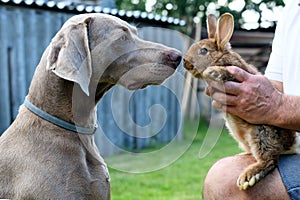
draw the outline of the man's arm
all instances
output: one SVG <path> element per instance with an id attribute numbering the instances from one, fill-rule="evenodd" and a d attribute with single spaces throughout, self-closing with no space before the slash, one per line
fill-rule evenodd
<path id="1" fill-rule="evenodd" d="M 283 87 L 282 82 L 268 80 L 265 76 L 259 74 L 255 75 L 250 74 L 239 68 L 233 66 L 229 66 L 228 69 L 230 72 L 239 82 L 233 82 L 229 81 L 222 84 L 212 81 L 208 81 L 209 85 L 207 92 L 213 99 L 213 106 L 218 109 L 221 109 L 229 113 L 238 116 L 252 124 L 267 124 L 300 131 L 300 96 L 290 96 L 282 93 Z"/>

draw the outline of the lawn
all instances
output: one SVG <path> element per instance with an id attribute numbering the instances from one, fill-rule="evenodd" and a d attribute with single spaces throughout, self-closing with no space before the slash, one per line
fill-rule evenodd
<path id="1" fill-rule="evenodd" d="M 154 156 L 145 162 L 145 160 L 141 161 L 126 155 L 120 155 L 111 157 L 106 159 L 108 166 L 115 163 L 121 163 L 124 165 L 123 169 L 130 169 L 130 166 L 138 166 L 139 169 L 146 171 L 154 163 L 160 163 L 170 155 L 180 149 L 184 151 L 183 155 L 173 163 L 156 171 L 141 173 L 132 173 L 124 172 L 110 168 L 112 195 L 112 200 L 197 200 L 202 199 L 202 187 L 205 176 L 211 165 L 217 160 L 222 157 L 235 154 L 240 152 L 236 143 L 231 137 L 226 130 L 223 130 L 217 142 L 209 153 L 203 158 L 199 158 L 199 152 L 208 128 L 204 123 L 200 123 L 195 139 L 190 127 L 197 122 L 187 121 L 183 130 L 184 136 L 183 140 L 175 143 L 172 147 L 167 150 L 167 157 L 165 153 L 161 156 Z M 147 152 L 158 150 L 162 148 L 161 146 L 151 149 L 147 149 Z M 187 143 L 191 143 L 191 138 L 193 142 L 186 151 Z M 211 129 L 210 135 L 219 131 Z"/>

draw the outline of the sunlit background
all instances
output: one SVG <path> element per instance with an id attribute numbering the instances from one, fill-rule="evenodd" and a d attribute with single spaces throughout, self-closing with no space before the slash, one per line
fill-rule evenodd
<path id="1" fill-rule="evenodd" d="M 102 155 L 110 168 L 113 200 L 132 199 L 163 199 L 167 200 L 182 199 L 201 199 L 202 184 L 209 167 L 217 160 L 222 157 L 239 153 L 238 145 L 226 131 L 222 132 L 224 123 L 219 112 L 211 107 L 211 99 L 204 93 L 206 85 L 199 79 L 194 78 L 184 70 L 181 64 L 173 76 L 168 79 L 162 86 L 153 86 L 133 92 L 120 87 L 114 87 L 105 95 L 98 106 L 97 117 L 100 125 L 95 135 L 95 141 Z M 218 16 L 229 11 L 235 18 L 235 30 L 230 42 L 233 49 L 238 53 L 248 62 L 263 72 L 268 63 L 277 20 L 281 14 L 286 0 L 130 0 L 0 0 L 0 64 L 1 68 L 0 79 L 0 89 L 1 93 L 0 104 L 0 136 L 14 120 L 27 92 L 36 67 L 46 47 L 65 21 L 76 14 L 87 13 L 103 13 L 118 17 L 137 27 L 139 35 L 143 39 L 164 44 L 179 50 L 184 54 L 189 46 L 197 40 L 207 37 L 206 22 L 207 15 L 212 13 Z M 136 175 L 122 172 L 141 172 L 158 171 Z"/>
<path id="2" fill-rule="evenodd" d="M 202 18 L 207 14 L 212 13 L 218 15 L 221 13 L 228 11 L 232 13 L 238 19 L 237 23 L 240 24 L 240 28 L 248 30 L 262 28 L 266 28 L 273 27 L 275 22 L 277 21 L 279 17 L 286 0 L 254 0 L 250 1 L 240 0 L 202 0 L 198 1 L 194 0 L 175 0 L 171 1 L 159 0 L 131 0 L 131 2 L 120 0 L 116 0 L 116 5 L 121 9 L 133 9 L 144 10 L 148 12 L 156 13 L 160 14 L 164 16 L 169 16 L 182 18 L 186 20 L 189 25 L 190 21 L 195 23 L 199 23 Z"/>

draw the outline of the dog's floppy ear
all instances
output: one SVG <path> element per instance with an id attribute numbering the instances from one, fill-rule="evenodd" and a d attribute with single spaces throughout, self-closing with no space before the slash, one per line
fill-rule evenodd
<path id="1" fill-rule="evenodd" d="M 81 89 L 85 92 L 86 95 L 89 95 L 89 85 L 92 73 L 91 56 L 89 47 L 88 34 L 88 25 L 91 19 L 90 17 L 81 22 L 75 23 L 74 22 L 62 28 L 60 32 L 53 38 L 51 43 L 50 48 L 47 59 L 47 69 L 52 71 L 58 76 L 62 78 L 67 80 L 72 81 L 80 85 Z"/>
<path id="2" fill-rule="evenodd" d="M 219 50 L 223 50 L 225 45 L 228 43 L 232 36 L 234 28 L 234 20 L 232 15 L 228 13 L 225 13 L 219 18 L 217 26 L 216 39 L 217 37 L 217 43 Z"/>
<path id="3" fill-rule="evenodd" d="M 211 14 L 209 16 L 208 14 L 207 21 L 207 26 L 208 38 L 213 39 L 215 38 L 217 23 L 217 19 L 215 15 Z"/>

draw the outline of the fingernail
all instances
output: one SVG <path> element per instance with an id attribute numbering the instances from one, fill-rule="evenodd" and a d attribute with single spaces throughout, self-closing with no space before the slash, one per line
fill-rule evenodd
<path id="1" fill-rule="evenodd" d="M 235 72 L 235 68 L 237 67 L 233 66 L 228 66 L 227 69 L 230 73 L 234 73 Z"/>

